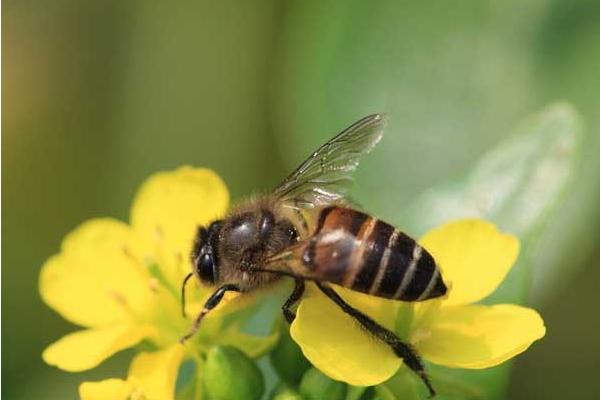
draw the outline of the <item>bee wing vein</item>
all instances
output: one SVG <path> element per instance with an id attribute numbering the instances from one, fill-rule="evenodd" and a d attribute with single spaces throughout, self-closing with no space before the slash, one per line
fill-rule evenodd
<path id="1" fill-rule="evenodd" d="M 353 181 L 352 174 L 358 165 L 361 157 L 371 151 L 380 140 L 383 134 L 383 130 L 388 118 L 382 114 L 373 114 L 358 121 L 323 145 L 306 160 L 293 172 L 274 190 L 274 194 L 281 200 L 294 200 L 299 206 L 310 207 L 328 205 L 344 197 Z"/>

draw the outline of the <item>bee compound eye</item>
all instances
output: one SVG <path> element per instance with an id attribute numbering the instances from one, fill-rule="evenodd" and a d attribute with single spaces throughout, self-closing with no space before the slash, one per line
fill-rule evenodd
<path id="1" fill-rule="evenodd" d="M 196 266 L 198 274 L 201 280 L 207 283 L 214 283 L 216 280 L 216 274 L 214 262 L 212 255 L 208 253 L 204 253 L 198 258 Z"/>

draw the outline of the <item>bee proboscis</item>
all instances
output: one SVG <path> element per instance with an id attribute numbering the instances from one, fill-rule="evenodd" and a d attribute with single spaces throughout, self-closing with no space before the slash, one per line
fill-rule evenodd
<path id="1" fill-rule="evenodd" d="M 373 114 L 358 121 L 337 135 L 317 150 L 268 195 L 242 203 L 232 209 L 226 217 L 198 228 L 191 255 L 192 271 L 183 282 L 182 293 L 188 279 L 194 276 L 204 284 L 217 288 L 195 320 L 191 329 L 180 341 L 185 341 L 196 333 L 204 316 L 219 303 L 227 291 L 250 292 L 286 277 L 295 279 L 294 290 L 282 307 L 284 316 L 290 324 L 295 318 L 292 308 L 303 295 L 306 280 L 314 282 L 321 291 L 377 338 L 388 344 L 407 366 L 420 376 L 433 397 L 435 393 L 420 359 L 413 349 L 393 333 L 344 301 L 329 284 L 335 284 L 374 296 L 403 301 L 420 301 L 443 296 L 447 291 L 438 266 L 431 255 L 413 239 L 393 226 L 351 206 L 346 197 L 355 170 L 361 157 L 372 150 L 382 137 L 387 118 L 381 114 Z"/>

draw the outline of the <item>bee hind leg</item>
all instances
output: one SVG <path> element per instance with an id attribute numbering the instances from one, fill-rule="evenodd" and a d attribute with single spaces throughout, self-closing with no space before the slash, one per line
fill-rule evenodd
<path id="1" fill-rule="evenodd" d="M 290 324 L 295 320 L 296 314 L 290 308 L 301 298 L 303 294 L 305 289 L 305 285 L 304 280 L 299 278 L 295 278 L 295 286 L 292 292 L 289 297 L 283 305 L 282 308 L 283 314 L 287 322 Z"/>
<path id="2" fill-rule="evenodd" d="M 377 338 L 388 344 L 397 356 L 401 358 L 406 365 L 417 374 L 426 386 L 431 397 L 435 396 L 435 391 L 425 371 L 424 366 L 418 355 L 408 344 L 404 343 L 391 331 L 380 325 L 372 319 L 347 303 L 330 287 L 317 281 L 316 284 L 322 292 L 339 306 L 342 310 L 360 323 L 368 331 Z"/>

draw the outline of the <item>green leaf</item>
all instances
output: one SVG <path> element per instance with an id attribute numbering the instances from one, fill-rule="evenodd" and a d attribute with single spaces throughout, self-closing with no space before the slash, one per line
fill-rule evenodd
<path id="1" fill-rule="evenodd" d="M 489 298 L 488 302 L 508 301 L 513 302 L 523 302 L 529 286 L 530 265 L 528 256 L 544 222 L 551 217 L 550 213 L 557 208 L 575 175 L 580 147 L 581 125 L 578 115 L 568 103 L 557 103 L 550 106 L 519 124 L 515 131 L 491 150 L 483 154 L 474 167 L 464 177 L 430 189 L 416 199 L 403 215 L 402 220 L 411 232 L 422 233 L 435 226 L 451 220 L 468 217 L 476 217 L 490 220 L 499 225 L 501 229 L 519 236 L 522 244 L 522 249 L 518 264 L 511 272 L 499 290 Z"/>
<path id="2" fill-rule="evenodd" d="M 531 270 L 531 252 L 545 222 L 552 218 L 552 212 L 556 212 L 563 196 L 576 175 L 578 155 L 580 151 L 580 122 L 577 114 L 569 104 L 559 103 L 548 107 L 519 125 L 513 133 L 491 150 L 484 154 L 472 169 L 462 178 L 429 190 L 419 197 L 407 210 L 403 218 L 405 224 L 415 232 L 423 232 L 432 227 L 450 220 L 467 217 L 477 217 L 495 221 L 503 230 L 516 234 L 522 242 L 521 254 L 517 263 L 498 290 L 483 302 L 492 304 L 503 302 L 522 303 L 529 289 Z M 432 369 L 437 377 L 446 377 L 440 388 L 441 398 L 463 399 L 478 398 L 501 398 L 507 384 L 510 362 L 497 367 L 480 371 L 449 370 L 437 367 Z M 460 396 L 461 387 L 471 388 Z"/>
<path id="3" fill-rule="evenodd" d="M 473 169 L 461 179 L 432 188 L 419 197 L 406 212 L 403 220 L 408 226 L 421 233 L 448 220 L 466 217 L 477 217 L 489 219 L 499 224 L 501 228 L 522 237 L 534 231 L 552 208 L 556 206 L 575 171 L 579 140 L 580 124 L 578 115 L 568 103 L 559 103 L 550 106 L 519 125 L 513 134 L 482 156 Z"/>

